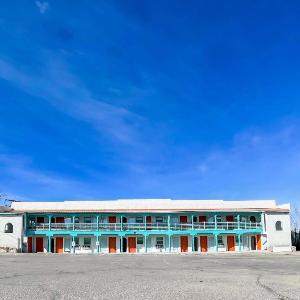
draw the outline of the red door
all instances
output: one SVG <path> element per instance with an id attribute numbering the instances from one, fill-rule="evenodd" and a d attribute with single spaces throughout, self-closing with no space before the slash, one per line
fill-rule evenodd
<path id="1" fill-rule="evenodd" d="M 27 245 L 28 249 L 28 253 L 32 253 L 32 237 L 28 237 Z"/>
<path id="2" fill-rule="evenodd" d="M 235 251 L 235 236 L 227 236 L 227 251 Z"/>
<path id="3" fill-rule="evenodd" d="M 128 237 L 128 247 L 129 253 L 136 253 L 136 237 Z"/>
<path id="4" fill-rule="evenodd" d="M 43 239 L 43 237 L 36 237 L 36 252 L 44 252 Z"/>
<path id="5" fill-rule="evenodd" d="M 201 252 L 207 252 L 208 250 L 208 241 L 207 236 L 200 236 L 200 242 Z"/>
<path id="6" fill-rule="evenodd" d="M 63 250 L 63 237 L 56 237 L 56 253 L 61 253 L 65 252 Z"/>
<path id="7" fill-rule="evenodd" d="M 109 216 L 108 221 L 110 223 L 116 223 L 116 216 Z"/>
<path id="8" fill-rule="evenodd" d="M 180 239 L 181 252 L 188 252 L 188 236 L 181 236 Z"/>
<path id="9" fill-rule="evenodd" d="M 188 216 L 180 216 L 180 223 L 187 223 L 188 218 L 186 217 Z"/>
<path id="10" fill-rule="evenodd" d="M 206 222 L 206 216 L 199 216 L 198 220 L 199 218 L 199 222 Z"/>
<path id="11" fill-rule="evenodd" d="M 226 221 L 229 222 L 234 222 L 234 216 L 226 216 Z"/>
<path id="12" fill-rule="evenodd" d="M 39 223 L 44 223 L 44 217 L 36 217 L 36 222 Z"/>
<path id="13" fill-rule="evenodd" d="M 257 235 L 256 238 L 256 250 L 261 250 L 262 249 L 261 236 L 262 235 Z"/>
<path id="14" fill-rule="evenodd" d="M 109 237 L 109 253 L 116 253 L 116 237 Z"/>
<path id="15" fill-rule="evenodd" d="M 64 223 L 64 217 L 56 217 L 56 223 Z"/>
<path id="16" fill-rule="evenodd" d="M 146 223 L 151 223 L 152 221 L 152 220 L 151 216 L 146 216 Z"/>

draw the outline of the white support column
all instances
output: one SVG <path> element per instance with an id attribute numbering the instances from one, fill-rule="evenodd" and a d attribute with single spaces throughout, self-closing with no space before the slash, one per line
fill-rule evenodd
<path id="1" fill-rule="evenodd" d="M 97 253 L 99 253 L 99 235 L 96 236 L 97 249 Z M 97 217 L 98 219 L 98 216 Z M 98 222 L 97 221 L 97 223 L 98 223 Z"/>
<path id="2" fill-rule="evenodd" d="M 239 252 L 241 252 L 241 245 L 242 247 L 241 243 L 241 239 L 242 235 L 240 233 L 238 236 L 238 242 Z"/>

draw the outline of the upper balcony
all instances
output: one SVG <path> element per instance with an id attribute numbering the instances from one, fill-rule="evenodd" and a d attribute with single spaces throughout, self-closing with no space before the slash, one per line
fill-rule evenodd
<path id="1" fill-rule="evenodd" d="M 36 232 L 55 232 L 59 231 L 66 232 L 126 232 L 183 232 L 191 231 L 195 232 L 222 231 L 220 232 L 239 230 L 262 230 L 262 224 L 255 222 L 196 222 L 192 223 L 36 223 L 28 225 L 26 230 Z"/>

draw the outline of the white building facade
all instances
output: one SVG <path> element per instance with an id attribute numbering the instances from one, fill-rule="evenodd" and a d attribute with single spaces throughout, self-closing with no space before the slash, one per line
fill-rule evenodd
<path id="1" fill-rule="evenodd" d="M 12 203 L 11 211 L 0 213 L 0 249 L 15 249 L 21 252 L 38 253 L 38 252 L 95 254 L 104 253 L 198 253 L 265 251 L 275 252 L 291 251 L 290 204 L 278 205 L 272 200 L 260 201 L 186 200 L 156 199 L 133 199 L 131 200 L 99 201 L 30 202 L 18 202 Z"/>

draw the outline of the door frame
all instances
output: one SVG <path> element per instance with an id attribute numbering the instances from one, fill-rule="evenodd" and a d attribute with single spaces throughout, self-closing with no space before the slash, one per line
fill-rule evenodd
<path id="1" fill-rule="evenodd" d="M 183 253 L 187 253 L 189 250 L 189 236 L 187 235 L 181 235 L 180 238 L 180 252 Z M 185 246 L 186 246 L 186 251 L 183 251 L 183 247 L 182 243 L 183 239 L 186 239 L 187 243 Z"/>
<path id="2" fill-rule="evenodd" d="M 64 242 L 64 237 L 60 236 L 56 236 L 58 237 L 55 237 L 55 253 L 61 254 L 64 253 L 64 244 L 65 240 Z M 62 239 L 63 243 L 62 241 L 62 252 L 57 252 L 57 238 Z"/>
<path id="3" fill-rule="evenodd" d="M 230 252 L 234 252 L 235 250 L 235 245 L 236 247 L 235 242 L 236 236 L 234 235 L 227 235 L 227 251 Z M 229 245 L 229 240 L 231 240 L 233 242 L 232 245 Z"/>
<path id="4" fill-rule="evenodd" d="M 108 253 L 112 254 L 117 253 L 117 237 L 115 236 L 108 236 Z M 110 250 L 112 249 L 114 249 L 110 247 L 110 242 L 113 238 L 114 240 L 115 250 L 113 251 Z"/>
<path id="5" fill-rule="evenodd" d="M 127 252 L 130 253 L 137 253 L 137 237 L 135 236 L 128 236 L 127 239 Z M 135 239 L 135 252 L 131 252 L 130 249 L 130 239 L 132 242 L 132 239 Z"/>
<path id="6" fill-rule="evenodd" d="M 44 253 L 44 237 L 42 236 L 36 236 L 35 239 L 35 253 Z M 37 239 L 42 240 L 42 246 L 43 250 L 38 252 L 37 249 L 36 245 L 37 247 Z"/>
<path id="7" fill-rule="evenodd" d="M 200 242 L 199 245 L 199 251 L 202 252 L 208 252 L 208 236 L 206 235 L 202 235 L 200 236 L 199 237 Z M 204 245 L 202 243 L 203 240 L 205 240 L 205 246 L 207 247 L 203 247 Z M 201 249 L 205 249 L 204 251 Z"/>

